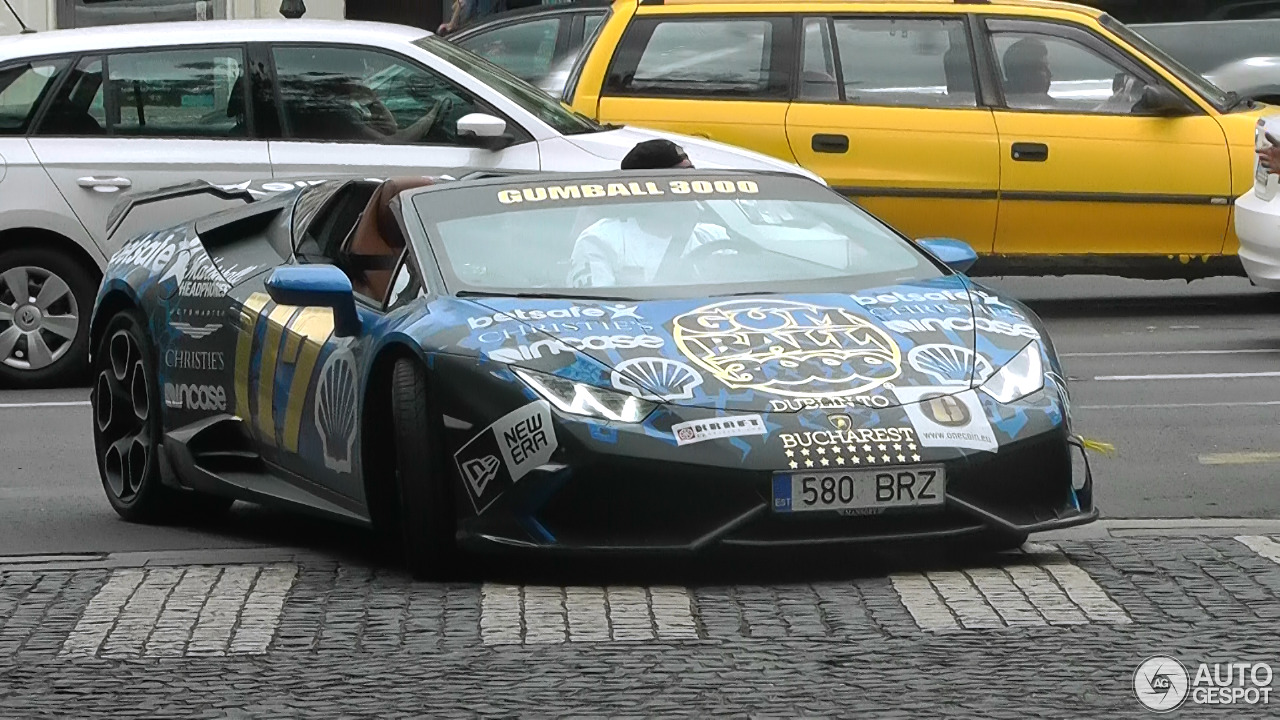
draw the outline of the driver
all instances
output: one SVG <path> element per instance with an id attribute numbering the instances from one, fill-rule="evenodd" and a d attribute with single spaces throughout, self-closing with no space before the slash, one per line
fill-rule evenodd
<path id="1" fill-rule="evenodd" d="M 1058 101 L 1049 94 L 1052 81 L 1052 74 L 1049 64 L 1049 52 L 1047 46 L 1041 40 L 1033 38 L 1024 38 L 1012 44 L 1004 53 L 1003 62 L 1006 77 L 1005 86 L 1006 99 L 1012 107 L 1028 109 L 1050 109 L 1058 107 Z"/>
<path id="2" fill-rule="evenodd" d="M 635 286 L 650 283 L 658 276 L 665 273 L 693 250 L 706 243 L 729 239 L 726 230 L 719 225 L 698 222 L 700 208 L 696 202 L 682 202 L 668 205 L 648 205 L 626 218 L 605 218 L 587 227 L 576 239 L 571 258 L 571 269 L 568 280 L 571 287 Z"/>

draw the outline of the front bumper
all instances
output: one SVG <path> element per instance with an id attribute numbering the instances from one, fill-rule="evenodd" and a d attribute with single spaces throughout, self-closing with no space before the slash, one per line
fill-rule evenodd
<path id="1" fill-rule="evenodd" d="M 1252 190 L 1238 199 L 1235 206 L 1235 227 L 1239 242 L 1238 255 L 1250 280 L 1256 285 L 1268 290 L 1280 290 L 1280 197 L 1268 202 L 1258 197 Z"/>
<path id="2" fill-rule="evenodd" d="M 889 510 L 877 515 L 846 516 L 835 513 L 776 513 L 772 511 L 773 472 L 735 468 L 714 468 L 599 454 L 569 465 L 551 466 L 518 482 L 503 500 L 488 511 L 460 523 L 459 545 L 477 551 L 524 548 L 548 552 L 593 553 L 694 553 L 717 548 L 815 546 L 876 543 L 907 540 L 933 540 L 998 531 L 1012 535 L 1065 528 L 1096 521 L 1091 470 L 1083 448 L 1059 425 L 1054 430 L 1001 446 L 998 452 L 965 453 L 944 461 L 948 478 L 944 504 L 930 509 Z"/>

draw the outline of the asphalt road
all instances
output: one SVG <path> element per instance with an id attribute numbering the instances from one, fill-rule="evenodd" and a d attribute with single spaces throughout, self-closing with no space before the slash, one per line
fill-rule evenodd
<path id="1" fill-rule="evenodd" d="M 1106 518 L 1280 518 L 1280 499 L 1272 480 L 1280 461 L 1280 301 L 1253 289 L 1243 279 L 1218 279 L 1193 283 L 1132 281 L 1109 278 L 992 278 L 986 283 L 1027 301 L 1046 320 L 1071 381 L 1077 430 L 1087 437 L 1115 444 L 1115 455 L 1095 458 L 1099 503 Z M 238 505 L 229 521 L 207 529 L 135 526 L 119 521 L 103 497 L 93 457 L 87 387 L 62 390 L 0 393 L 0 555 L 185 550 L 286 545 L 324 552 L 352 549 L 368 542 L 364 535 L 322 523 Z"/>

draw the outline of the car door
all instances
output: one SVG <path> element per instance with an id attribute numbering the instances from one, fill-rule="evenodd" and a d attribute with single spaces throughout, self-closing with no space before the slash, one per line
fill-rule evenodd
<path id="1" fill-rule="evenodd" d="M 762 152 L 794 163 L 794 156 L 787 142 L 785 125 L 790 89 L 794 24 L 789 16 L 726 14 L 637 15 L 627 27 L 609 67 L 598 104 L 597 117 L 601 122 L 626 124 L 699 136 Z"/>
<path id="2" fill-rule="evenodd" d="M 106 256 L 112 254 L 127 238 L 105 239 L 106 217 L 122 191 L 144 192 L 197 179 L 224 184 L 271 177 L 267 143 L 253 138 L 245 102 L 245 49 L 238 46 L 202 46 L 119 52 L 81 56 L 65 78 L 29 141 L 31 148 L 78 218 Z"/>
<path id="3" fill-rule="evenodd" d="M 370 176 L 452 174 L 478 169 L 539 169 L 539 148 L 518 125 L 465 88 L 420 63 L 383 50 L 359 46 L 277 44 L 271 49 L 279 98 L 280 136 L 269 143 L 274 176 L 281 177 L 335 173 Z M 471 113 L 484 113 L 505 119 L 513 144 L 496 152 L 476 145 L 458 134 L 457 121 Z"/>
<path id="4" fill-rule="evenodd" d="M 984 44 L 991 56 L 1003 99 L 994 116 L 1000 140 L 1001 190 L 995 249 L 1000 254 L 1066 255 L 1073 254 L 1203 255 L 1221 253 L 1227 231 L 1232 193 L 1227 139 L 1215 118 L 1159 77 L 1152 69 L 1087 29 L 1062 23 L 987 18 L 990 42 Z M 1163 88 L 1186 106 L 1164 116 L 1143 108 L 1145 88 Z"/>
<path id="5" fill-rule="evenodd" d="M 875 14 L 804 18 L 798 92 L 787 113 L 787 137 L 798 163 L 822 176 L 831 186 L 911 237 L 944 236 L 962 239 L 981 252 L 990 252 L 994 243 L 999 175 L 997 134 L 992 112 L 983 106 L 972 58 L 969 27 L 963 15 L 931 17 Z"/>
<path id="6" fill-rule="evenodd" d="M 360 397 L 359 367 L 368 348 L 369 336 L 337 337 L 332 308 L 296 307 L 274 303 L 265 288 L 268 272 L 235 288 L 231 293 L 241 304 L 234 367 L 234 405 L 257 441 L 263 458 L 293 476 L 304 478 L 321 489 L 317 492 L 350 512 L 363 498 L 363 488 L 357 480 Z M 334 190 L 321 187 L 314 192 L 330 193 L 321 206 L 295 234 L 296 248 L 294 263 L 335 263 L 336 251 L 365 213 L 377 183 L 353 182 Z M 380 315 L 381 300 L 356 294 L 357 312 L 366 327 Z M 307 190 L 299 204 L 299 213 L 316 199 Z"/>

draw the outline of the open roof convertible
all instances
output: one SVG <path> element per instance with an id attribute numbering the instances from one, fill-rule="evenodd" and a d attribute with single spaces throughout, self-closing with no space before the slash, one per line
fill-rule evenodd
<path id="1" fill-rule="evenodd" d="M 94 432 L 103 483 L 113 508 L 130 521 L 172 521 L 224 510 L 234 498 L 303 509 L 385 530 L 420 577 L 446 571 L 459 549 L 657 551 L 966 536 L 987 549 L 1017 546 L 1032 532 L 1086 523 L 1098 517 L 1083 443 L 1071 430 L 1067 389 L 1050 338 L 1029 308 L 970 282 L 961 272 L 976 256 L 957 240 L 907 240 L 828 188 L 800 177 L 731 171 L 669 170 L 625 173 L 316 181 L 129 241 L 111 261 L 92 316 Z M 193 186 L 131 202 L 125 210 L 202 191 Z"/>

